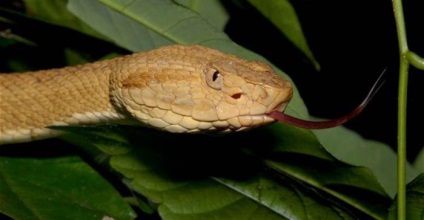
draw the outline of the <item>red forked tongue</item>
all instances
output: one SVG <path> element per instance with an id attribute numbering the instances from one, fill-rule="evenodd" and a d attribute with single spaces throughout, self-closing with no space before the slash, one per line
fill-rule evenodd
<path id="1" fill-rule="evenodd" d="M 384 70 L 378 78 L 365 98 L 354 110 L 347 114 L 338 118 L 325 121 L 310 121 L 293 117 L 284 113 L 285 112 L 274 111 L 268 114 L 271 117 L 283 123 L 303 128 L 310 129 L 323 129 L 335 127 L 341 125 L 350 120 L 362 112 L 362 111 L 371 100 L 373 96 L 374 96 L 384 83 L 384 81 L 381 82 L 381 79 L 385 72 Z"/>

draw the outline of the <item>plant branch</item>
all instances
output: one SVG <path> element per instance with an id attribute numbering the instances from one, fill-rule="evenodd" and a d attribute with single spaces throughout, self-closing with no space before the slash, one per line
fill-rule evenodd
<path id="1" fill-rule="evenodd" d="M 424 58 L 423 58 L 419 56 L 416 53 L 409 51 L 406 54 L 406 58 L 409 63 L 418 69 L 423 70 L 424 70 Z"/>
<path id="2" fill-rule="evenodd" d="M 395 19 L 398 38 L 400 59 L 399 76 L 398 101 L 398 164 L 397 162 L 398 170 L 398 183 L 397 206 L 397 219 L 402 220 L 406 219 L 406 125 L 407 103 L 407 96 L 408 74 L 409 64 L 406 55 L 408 51 L 408 47 L 404 19 L 402 1 L 400 0 L 393 0 L 393 7 Z"/>

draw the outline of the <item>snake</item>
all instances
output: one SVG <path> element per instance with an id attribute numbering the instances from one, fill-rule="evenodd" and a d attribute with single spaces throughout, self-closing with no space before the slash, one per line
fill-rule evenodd
<path id="1" fill-rule="evenodd" d="M 0 74 L 0 144 L 26 142 L 58 136 L 62 131 L 51 129 L 52 126 L 86 125 L 107 123 L 124 124 L 135 124 L 173 133 L 225 133 L 247 130 L 277 121 L 305 128 L 327 128 L 343 124 L 361 112 L 374 93 L 370 92 L 366 99 L 352 112 L 335 120 L 318 122 L 299 119 L 283 113 L 293 95 L 293 85 L 275 72 L 269 64 L 261 61 L 244 59 L 235 55 L 199 45 L 170 45 L 144 52 L 140 52 L 108 60 L 104 60 L 86 64 L 53 69 L 10 74 Z"/>
<path id="2" fill-rule="evenodd" d="M 14 74 L 0 74 L 0 144 L 24 142 L 58 136 L 60 132 L 49 128 L 49 126 L 58 126 L 132 122 L 172 133 L 227 132 L 244 130 L 270 123 L 276 120 L 266 114 L 274 110 L 283 111 L 292 96 L 292 84 L 276 74 L 269 64 L 258 61 L 249 61 L 233 55 L 199 45 L 171 45 L 148 51 L 76 66 Z"/>

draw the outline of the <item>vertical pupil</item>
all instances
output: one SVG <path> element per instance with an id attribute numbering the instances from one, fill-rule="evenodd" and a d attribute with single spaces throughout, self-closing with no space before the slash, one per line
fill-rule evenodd
<path id="1" fill-rule="evenodd" d="M 213 81 L 217 81 L 216 80 L 219 76 L 220 72 L 219 74 L 219 71 L 215 71 L 212 78 Z"/>

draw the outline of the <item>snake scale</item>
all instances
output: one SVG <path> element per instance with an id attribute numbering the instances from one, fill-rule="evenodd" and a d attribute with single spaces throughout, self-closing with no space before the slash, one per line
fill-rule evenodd
<path id="1" fill-rule="evenodd" d="M 269 65 L 262 62 L 246 60 L 217 50 L 195 45 L 188 46 L 172 45 L 145 52 L 137 53 L 113 59 L 75 66 L 16 74 L 0 74 L 0 144 L 23 142 L 55 136 L 60 133 L 47 127 L 54 125 L 75 125 L 105 123 L 121 123 L 127 121 L 135 122 L 165 131 L 177 133 L 213 132 L 225 132 L 245 130 L 273 122 L 276 120 L 268 115 L 274 111 L 283 112 L 292 96 L 292 88 L 291 83 L 278 76 Z"/>

